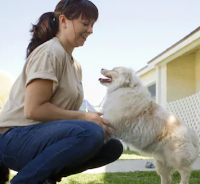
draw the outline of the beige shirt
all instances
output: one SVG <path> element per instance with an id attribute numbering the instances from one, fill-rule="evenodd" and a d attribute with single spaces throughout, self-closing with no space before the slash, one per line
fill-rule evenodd
<path id="1" fill-rule="evenodd" d="M 16 81 L 13 86 L 11 90 L 9 98 L 3 109 L 0 114 L 0 127 L 23 126 L 40 123 L 41 122 L 25 118 L 24 111 L 24 104 L 26 87 L 32 80 L 40 78 L 41 79 L 48 79 L 54 81 L 53 90 L 53 94 L 50 100 L 51 103 L 61 108 L 68 110 L 79 110 L 83 100 L 83 92 L 81 80 L 82 78 L 81 66 L 67 54 L 60 42 L 58 38 L 55 37 L 50 40 L 44 43 L 35 49 L 29 56 L 21 74 Z"/>

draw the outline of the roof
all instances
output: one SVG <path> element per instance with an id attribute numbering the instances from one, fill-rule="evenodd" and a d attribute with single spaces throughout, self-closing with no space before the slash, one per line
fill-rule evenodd
<path id="1" fill-rule="evenodd" d="M 152 62 L 163 55 L 168 52 L 172 49 L 186 40 L 193 35 L 199 31 L 200 31 L 200 26 L 197 28 L 189 34 L 183 38 L 182 39 L 171 46 L 158 55 L 156 56 L 148 62 L 148 64 L 152 63 Z M 147 64 L 146 66 L 137 71 L 137 73 L 143 70 L 149 66 Z"/>

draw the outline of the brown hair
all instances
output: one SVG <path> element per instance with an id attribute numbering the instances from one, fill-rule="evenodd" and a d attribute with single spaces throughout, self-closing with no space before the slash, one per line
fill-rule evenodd
<path id="1" fill-rule="evenodd" d="M 35 48 L 54 37 L 55 37 L 58 32 L 59 28 L 59 20 L 58 20 L 60 15 L 63 14 L 65 15 L 67 19 L 71 20 L 76 19 L 78 19 L 80 15 L 81 15 L 83 19 L 95 20 L 95 22 L 98 18 L 98 10 L 96 6 L 90 1 L 86 0 L 69 0 L 66 7 L 63 10 L 63 7 L 66 2 L 66 0 L 61 0 L 57 5 L 54 12 L 48 12 L 43 14 L 39 19 L 37 24 L 33 25 L 32 24 L 32 29 L 29 31 L 32 33 L 32 37 L 30 42 L 27 48 L 27 58 Z"/>

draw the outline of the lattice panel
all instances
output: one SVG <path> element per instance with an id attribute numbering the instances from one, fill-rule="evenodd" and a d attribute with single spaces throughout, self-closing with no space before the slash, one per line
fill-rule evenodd
<path id="1" fill-rule="evenodd" d="M 176 115 L 191 128 L 196 131 L 199 137 L 199 143 L 200 141 L 200 92 L 185 98 L 170 102 L 166 106 L 168 110 Z"/>

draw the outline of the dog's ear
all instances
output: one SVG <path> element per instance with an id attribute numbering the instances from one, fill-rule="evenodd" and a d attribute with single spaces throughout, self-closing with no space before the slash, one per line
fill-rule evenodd
<path id="1" fill-rule="evenodd" d="M 133 71 L 130 69 L 126 74 L 124 84 L 124 86 L 131 87 L 134 85 L 133 82 L 133 73 L 132 75 Z"/>
<path id="2" fill-rule="evenodd" d="M 132 76 L 128 75 L 125 80 L 124 85 L 126 86 L 130 86 L 132 81 L 131 78 L 131 77 Z"/>
<path id="3" fill-rule="evenodd" d="M 127 74 L 125 82 L 126 86 L 133 87 L 134 87 L 140 84 L 141 82 L 140 78 L 136 75 L 135 70 L 134 72 L 131 68 Z"/>

